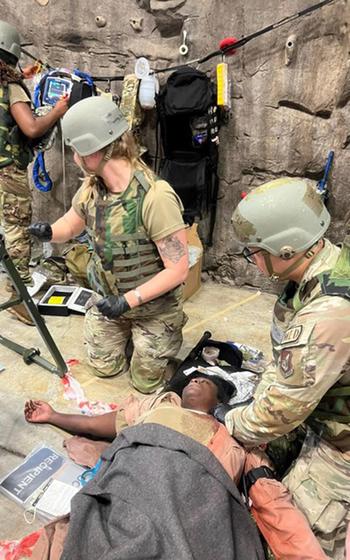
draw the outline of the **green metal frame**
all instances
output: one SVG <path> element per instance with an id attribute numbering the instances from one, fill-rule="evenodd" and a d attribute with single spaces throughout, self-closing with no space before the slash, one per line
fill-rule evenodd
<path id="1" fill-rule="evenodd" d="M 53 373 L 63 377 L 68 370 L 67 365 L 47 328 L 45 323 L 19 275 L 5 248 L 4 237 L 0 234 L 0 262 L 7 273 L 17 294 L 17 298 L 0 305 L 0 312 L 19 304 L 23 303 L 35 324 L 56 365 L 54 365 L 41 356 L 39 348 L 27 348 L 8 339 L 0 334 L 0 344 L 17 353 L 23 357 L 24 362 L 28 365 L 35 363 Z"/>

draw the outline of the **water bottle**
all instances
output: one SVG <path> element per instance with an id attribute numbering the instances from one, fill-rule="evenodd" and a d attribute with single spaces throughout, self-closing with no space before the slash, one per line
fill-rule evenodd
<path id="1" fill-rule="evenodd" d="M 143 109 L 152 109 L 155 105 L 155 94 L 158 92 L 159 86 L 157 78 L 153 75 L 149 75 L 141 79 L 140 83 L 139 92 L 139 100 L 140 104 Z"/>

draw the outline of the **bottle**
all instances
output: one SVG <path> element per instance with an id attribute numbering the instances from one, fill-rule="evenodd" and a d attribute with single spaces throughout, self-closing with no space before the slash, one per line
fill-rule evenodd
<path id="1" fill-rule="evenodd" d="M 155 105 L 155 96 L 157 92 L 158 94 L 159 88 L 159 84 L 157 78 L 151 74 L 141 79 L 140 83 L 139 92 L 139 100 L 140 104 L 143 109 L 152 109 Z"/>

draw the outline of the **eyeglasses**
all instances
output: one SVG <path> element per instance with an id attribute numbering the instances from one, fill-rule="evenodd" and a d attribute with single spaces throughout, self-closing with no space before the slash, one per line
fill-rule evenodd
<path id="1" fill-rule="evenodd" d="M 252 259 L 252 256 L 262 251 L 263 251 L 263 249 L 259 249 L 252 251 L 250 251 L 248 247 L 244 247 L 241 254 L 245 259 L 248 263 L 252 264 L 256 264 L 254 259 Z"/>

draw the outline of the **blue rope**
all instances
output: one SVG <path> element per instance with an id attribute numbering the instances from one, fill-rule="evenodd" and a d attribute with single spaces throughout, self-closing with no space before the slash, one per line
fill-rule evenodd
<path id="1" fill-rule="evenodd" d="M 95 86 L 94 85 L 94 82 L 90 74 L 83 72 L 77 69 L 76 68 L 73 72 L 73 74 L 77 76 L 83 80 L 91 87 Z"/>
<path id="2" fill-rule="evenodd" d="M 40 87 L 43 80 L 43 78 L 47 77 L 49 74 L 49 72 L 48 72 L 43 75 L 42 76 L 40 80 L 37 84 L 34 91 L 34 96 L 33 103 L 35 108 L 39 107 L 41 104 L 40 99 L 41 93 L 41 89 Z"/>
<path id="3" fill-rule="evenodd" d="M 39 152 L 36 157 L 34 162 L 32 175 L 34 184 L 37 189 L 42 192 L 48 192 L 52 189 L 53 185 L 52 181 L 46 169 L 44 157 L 44 152 Z"/>
<path id="4" fill-rule="evenodd" d="M 53 185 L 52 181 L 46 169 L 44 157 L 44 152 L 39 152 L 36 157 L 34 162 L 32 174 L 33 181 L 35 186 L 39 191 L 44 192 L 48 192 L 52 189 Z M 50 72 L 46 72 L 41 78 L 39 82 L 36 86 L 34 92 L 34 96 L 33 103 L 35 108 L 38 108 L 41 104 L 41 86 L 43 79 L 50 75 Z"/>

